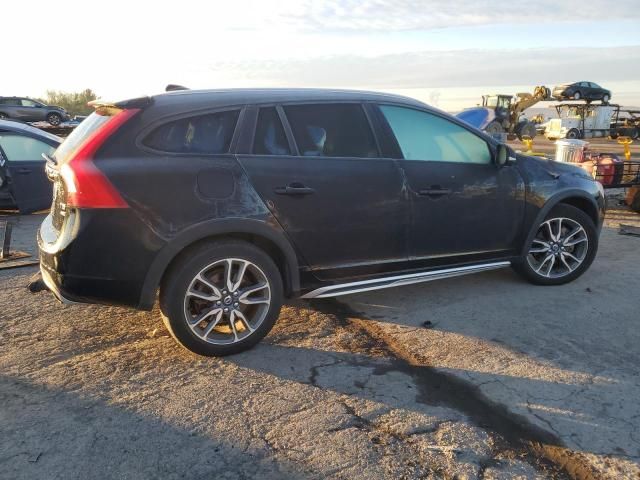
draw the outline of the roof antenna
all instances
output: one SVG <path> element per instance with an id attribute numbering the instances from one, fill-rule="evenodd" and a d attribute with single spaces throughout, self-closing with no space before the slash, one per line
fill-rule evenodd
<path id="1" fill-rule="evenodd" d="M 181 85 L 173 84 L 168 84 L 165 89 L 166 92 L 176 91 L 185 90 L 189 90 L 189 88 Z"/>

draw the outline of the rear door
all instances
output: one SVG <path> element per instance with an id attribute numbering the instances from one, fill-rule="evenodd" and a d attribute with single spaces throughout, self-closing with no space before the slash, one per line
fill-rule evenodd
<path id="1" fill-rule="evenodd" d="M 407 202 L 404 197 L 402 177 L 395 161 L 389 158 L 382 158 L 367 115 L 362 105 L 357 103 L 318 103 L 301 105 L 267 106 L 258 109 L 254 138 L 238 157 L 256 189 L 317 277 L 327 279 L 386 272 L 402 268 L 407 260 L 406 230 L 408 218 Z"/>
<path id="2" fill-rule="evenodd" d="M 520 232 L 524 213 L 524 183 L 515 166 L 498 166 L 493 162 L 492 151 L 485 139 L 465 127 L 437 114 L 403 106 L 381 105 L 380 111 L 390 133 L 397 141 L 401 166 L 406 175 L 412 207 L 411 228 L 409 238 L 411 259 L 416 267 L 421 266 L 427 267 L 496 259 L 513 255 L 516 247 L 516 240 Z"/>
<path id="3" fill-rule="evenodd" d="M 45 173 L 45 161 L 41 154 L 51 155 L 56 147 L 39 139 L 29 136 L 13 132 L 0 131 L 0 145 L 1 155 L 4 161 L 4 170 L 8 189 L 21 213 L 28 213 L 50 207 L 52 199 L 52 187 Z"/>

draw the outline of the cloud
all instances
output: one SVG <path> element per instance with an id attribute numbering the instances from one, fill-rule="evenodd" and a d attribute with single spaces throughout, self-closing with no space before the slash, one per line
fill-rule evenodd
<path id="1" fill-rule="evenodd" d="M 356 88 L 363 85 L 373 88 L 474 87 L 481 86 L 556 84 L 569 81 L 590 80 L 597 82 L 634 80 L 640 77 L 640 45 L 613 49 L 605 48 L 582 48 L 487 50 L 431 51 L 402 53 L 369 57 L 353 55 L 337 55 L 301 60 L 280 60 L 236 62 L 220 62 L 209 66 L 209 71 L 217 78 L 236 82 L 241 81 L 243 85 L 268 86 L 304 86 Z"/>
<path id="2" fill-rule="evenodd" d="M 362 31 L 388 31 L 421 30 L 459 26 L 472 26 L 501 24 L 546 23 L 565 21 L 580 21 L 614 19 L 636 19 L 640 17 L 637 0 L 534 0 L 517 0 L 509 2 L 502 0 L 360 0 L 297 0 L 293 3 L 281 2 L 272 11 L 272 16 L 281 18 L 281 23 L 299 30 L 323 31 L 330 30 L 355 32 Z"/>

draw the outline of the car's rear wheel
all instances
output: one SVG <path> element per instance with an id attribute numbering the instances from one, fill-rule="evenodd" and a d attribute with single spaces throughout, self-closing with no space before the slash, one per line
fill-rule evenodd
<path id="1" fill-rule="evenodd" d="M 252 347 L 270 331 L 279 315 L 283 296 L 282 278 L 279 270 L 273 261 L 265 252 L 246 242 L 231 240 L 204 244 L 181 255 L 171 268 L 161 288 L 160 304 L 164 322 L 172 336 L 184 347 L 200 355 L 219 356 L 237 353 Z"/>
<path id="2" fill-rule="evenodd" d="M 535 284 L 542 285 L 559 285 L 575 280 L 587 270 L 596 255 L 598 244 L 597 230 L 591 218 L 584 212 L 575 207 L 568 205 L 559 205 L 554 207 L 537 229 L 534 238 L 529 246 L 526 257 L 514 265 L 515 270 L 522 274 L 526 279 Z"/>
<path id="3" fill-rule="evenodd" d="M 6 114 L 2 113 L 0 113 L 0 120 L 4 120 L 9 118 Z"/>
<path id="4" fill-rule="evenodd" d="M 50 125 L 55 126 L 59 126 L 62 121 L 62 116 L 57 113 L 49 113 L 46 118 L 47 121 Z"/>

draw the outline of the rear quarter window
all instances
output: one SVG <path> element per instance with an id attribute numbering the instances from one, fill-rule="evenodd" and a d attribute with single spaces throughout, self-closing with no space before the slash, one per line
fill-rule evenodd
<path id="1" fill-rule="evenodd" d="M 143 144 L 153 149 L 165 152 L 195 154 L 221 154 L 228 153 L 239 115 L 239 110 L 228 111 L 215 113 L 184 118 L 168 122 L 156 128 L 143 140 Z"/>

